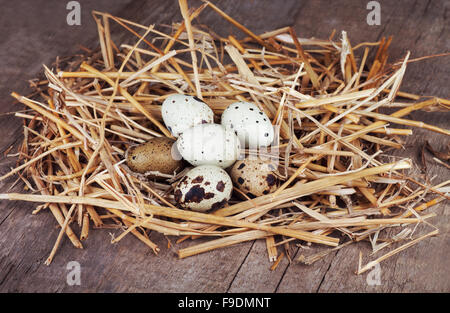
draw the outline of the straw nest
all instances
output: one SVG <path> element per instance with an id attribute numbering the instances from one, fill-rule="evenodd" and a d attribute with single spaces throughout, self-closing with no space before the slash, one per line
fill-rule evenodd
<path id="1" fill-rule="evenodd" d="M 62 228 L 46 263 L 50 264 L 62 239 L 66 236 L 76 248 L 82 248 L 81 241 L 87 238 L 90 228 L 116 228 L 120 232 L 111 242 L 117 242 L 130 233 L 157 253 L 160 247 L 149 238 L 149 232 L 154 231 L 177 237 L 177 242 L 189 239 L 193 243 L 177 252 L 181 258 L 255 239 L 265 239 L 272 270 L 285 255 L 290 259 L 289 245 L 319 244 L 332 247 L 321 253 L 301 257 L 297 260 L 310 265 L 329 252 L 361 240 L 370 240 L 375 252 L 402 240 L 407 242 L 359 268 L 356 273 L 365 272 L 377 263 L 423 239 L 438 234 L 437 228 L 424 235 L 414 235 L 412 227 L 435 215 L 422 213 L 430 206 L 449 199 L 447 181 L 433 186 L 413 179 L 404 173 L 412 166 L 411 160 L 395 158 L 384 152 L 389 149 L 402 147 L 402 137 L 414 134 L 409 127 L 393 128 L 391 123 L 422 128 L 448 135 L 449 130 L 403 118 L 414 110 L 449 110 L 449 100 L 434 98 L 419 102 L 420 97 L 399 90 L 409 60 L 409 53 L 399 63 L 389 64 L 387 60 L 391 38 L 352 46 L 345 32 L 336 40 L 334 32 L 327 40 L 298 38 L 292 28 L 288 27 L 256 35 L 208 1 L 198 8 L 188 10 L 186 1 L 179 0 L 183 21 L 169 26 L 146 26 L 101 12 L 92 12 L 98 27 L 100 50 L 84 49 L 84 54 L 56 62 L 54 69 L 44 68 L 46 79 L 33 82 L 35 93 L 28 97 L 11 94 L 29 109 L 15 114 L 24 119 L 24 140 L 19 149 L 18 166 L 0 179 L 17 174 L 33 194 L 1 193 L 0 198 L 44 203 L 32 213 L 48 208 Z M 274 193 L 251 199 L 235 186 L 232 199 L 226 207 L 209 213 L 199 213 L 177 208 L 173 196 L 173 188 L 183 173 L 160 180 L 142 180 L 124 167 L 124 154 L 129 147 L 154 137 L 171 136 L 162 121 L 160 107 L 163 100 L 173 92 L 194 95 L 204 100 L 218 117 L 229 104 L 239 100 L 254 102 L 268 115 L 280 136 L 268 152 L 279 161 L 278 176 L 283 182 Z M 193 21 L 204 9 L 212 9 L 247 35 L 242 41 L 232 37 L 222 38 Z M 118 23 L 136 44 L 130 45 L 112 41 L 109 23 Z M 403 226 L 390 240 L 377 241 L 380 231 L 394 226 Z M 394 108 L 393 114 L 379 113 L 381 108 Z M 447 160 L 435 159 L 446 165 Z"/>

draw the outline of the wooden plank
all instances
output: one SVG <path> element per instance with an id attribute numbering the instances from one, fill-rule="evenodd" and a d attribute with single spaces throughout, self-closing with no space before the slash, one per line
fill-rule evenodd
<path id="1" fill-rule="evenodd" d="M 269 262 L 265 240 L 256 240 L 245 260 L 240 268 L 238 273 L 234 278 L 227 292 L 239 292 L 243 293 L 252 292 L 273 292 L 281 280 L 282 276 L 288 265 L 288 261 L 285 256 L 278 266 L 274 271 L 270 271 L 270 268 L 273 263 Z M 279 253 L 284 250 L 278 246 Z"/>

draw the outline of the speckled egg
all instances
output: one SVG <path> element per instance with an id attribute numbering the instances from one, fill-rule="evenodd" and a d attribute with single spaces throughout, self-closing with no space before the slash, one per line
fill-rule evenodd
<path id="1" fill-rule="evenodd" d="M 230 104 L 223 112 L 221 118 L 221 123 L 228 129 L 233 130 L 240 140 L 243 146 L 244 142 L 246 147 L 254 148 L 270 146 L 274 138 L 274 130 L 270 120 L 265 113 L 260 110 L 256 105 L 248 102 L 241 102 L 243 101 Z"/>
<path id="2" fill-rule="evenodd" d="M 273 171 L 277 170 L 274 161 L 260 159 L 255 157 L 248 157 L 244 159 L 237 161 L 231 169 L 230 173 L 232 180 L 236 185 L 236 187 L 247 193 L 248 196 L 260 196 L 268 194 L 275 191 L 277 189 L 279 182 Z"/>
<path id="3" fill-rule="evenodd" d="M 201 124 L 190 128 L 183 132 L 179 137 L 177 141 L 177 147 L 182 157 L 194 166 L 203 165 L 214 165 L 223 168 L 229 167 L 236 161 L 239 156 L 240 150 L 240 144 L 239 140 L 233 131 L 225 129 L 221 124 Z"/>
<path id="4" fill-rule="evenodd" d="M 231 179 L 227 173 L 220 167 L 209 165 L 203 165 L 194 168 L 186 173 L 186 174 L 179 182 L 175 188 L 174 192 L 175 200 L 181 207 L 201 212 L 218 209 L 226 205 L 231 196 L 233 187 Z"/>
<path id="5" fill-rule="evenodd" d="M 179 94 L 173 94 L 166 98 L 163 103 L 161 109 L 162 117 L 167 129 L 171 132 L 174 137 L 178 137 L 182 132 L 191 127 L 198 124 L 213 123 L 214 121 L 214 114 L 209 106 L 197 97 Z"/>
<path id="6" fill-rule="evenodd" d="M 150 171 L 158 171 L 164 174 L 174 174 L 175 171 L 181 170 L 183 166 L 183 162 L 180 155 L 177 153 L 175 141 L 166 137 L 156 137 L 140 145 L 130 147 L 126 154 L 126 164 L 132 171 L 144 174 Z"/>

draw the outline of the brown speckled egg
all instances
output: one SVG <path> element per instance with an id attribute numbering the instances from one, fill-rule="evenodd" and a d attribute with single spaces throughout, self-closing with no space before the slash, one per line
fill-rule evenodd
<path id="1" fill-rule="evenodd" d="M 254 157 L 248 157 L 244 159 L 237 161 L 233 166 L 230 173 L 232 180 L 235 184 L 235 186 L 244 192 L 249 196 L 260 196 L 268 194 L 275 191 L 277 189 L 279 182 L 273 172 L 276 168 L 275 164 L 269 160 L 264 160 Z"/>
<path id="2" fill-rule="evenodd" d="M 144 174 L 150 171 L 157 171 L 164 174 L 168 174 L 172 175 L 177 170 L 181 170 L 183 166 L 182 158 L 177 156 L 176 151 L 172 155 L 172 147 L 176 148 L 174 140 L 166 137 L 156 137 L 143 144 L 129 148 L 127 152 L 127 159 L 126 161 L 129 168 L 134 172 Z"/>
<path id="3" fill-rule="evenodd" d="M 174 193 L 175 200 L 181 207 L 201 212 L 218 209 L 226 205 L 231 196 L 233 185 L 228 173 L 218 166 L 210 165 L 203 165 L 194 168 L 187 172 L 185 176 L 181 179 L 175 188 Z"/>

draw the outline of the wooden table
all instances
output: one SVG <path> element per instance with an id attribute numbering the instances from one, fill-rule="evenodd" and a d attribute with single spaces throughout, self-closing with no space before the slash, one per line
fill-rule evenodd
<path id="1" fill-rule="evenodd" d="M 333 253 L 311 266 L 288 262 L 285 257 L 275 271 L 271 272 L 264 241 L 248 242 L 181 260 L 168 248 L 165 237 L 153 232 L 150 238 L 160 245 L 161 251 L 158 256 L 132 236 L 127 236 L 117 244 L 110 244 L 112 230 L 92 230 L 82 249 L 75 249 L 65 238 L 51 266 L 43 265 L 60 230 L 48 210 L 32 216 L 36 204 L 1 201 L 0 206 L 0 291 L 7 292 L 238 292 L 450 292 L 449 260 L 450 256 L 449 217 L 450 205 L 445 202 L 428 210 L 438 215 L 430 220 L 441 231 L 438 236 L 430 238 L 391 258 L 381 264 L 381 285 L 373 286 L 367 284 L 367 273 L 356 276 L 359 252 L 363 252 L 365 264 L 371 251 L 368 242 L 360 242 Z M 0 115 L 1 174 L 6 173 L 15 163 L 15 157 L 5 158 L 3 153 L 13 144 L 13 153 L 22 139 L 22 123 L 20 119 L 5 113 L 22 109 L 9 95 L 11 91 L 27 94 L 27 80 L 35 77 L 42 71 L 42 64 L 51 65 L 56 56 L 73 55 L 78 49 L 78 44 L 93 48 L 97 47 L 97 31 L 89 11 L 94 9 L 107 12 L 146 24 L 180 21 L 181 17 L 176 1 L 112 1 L 106 0 L 80 1 L 82 11 L 81 26 L 69 26 L 66 22 L 66 1 L 35 0 L 31 1 L 3 1 L 0 22 Z M 366 22 L 368 1 L 339 0 L 283 1 L 217 1 L 217 5 L 257 34 L 284 26 L 293 25 L 298 35 L 304 37 L 328 38 L 333 29 L 347 31 L 352 44 L 367 41 L 375 42 L 383 36 L 394 35 L 390 51 L 390 61 L 401 59 L 409 49 L 413 58 L 450 51 L 449 11 L 450 4 L 447 0 L 421 1 L 381 1 L 381 25 L 369 26 Z M 449 56 L 412 63 L 408 66 L 401 91 L 449 98 Z M 448 137 L 414 128 L 414 136 L 408 137 L 405 150 L 394 153 L 416 159 L 426 139 L 435 147 L 444 147 L 449 144 Z M 207 8 L 198 19 L 222 35 L 233 34 L 242 38 L 241 32 Z M 416 112 L 409 117 L 449 129 L 449 114 Z M 449 170 L 433 161 L 427 153 L 428 177 L 437 176 L 433 182 L 438 183 L 450 178 Z M 66 283 L 67 263 L 75 260 L 81 265 L 81 285 L 70 286 Z M 7 192 L 14 179 L 0 182 L 0 192 Z M 430 232 L 430 226 L 418 226 L 416 234 Z M 23 192 L 23 185 L 19 184 L 10 191 Z M 295 258 L 301 252 L 297 250 L 293 254 Z M 188 246 L 189 241 L 178 246 Z M 200 3 L 191 1 L 190 6 Z M 320 246 L 310 252 L 319 251 Z"/>

